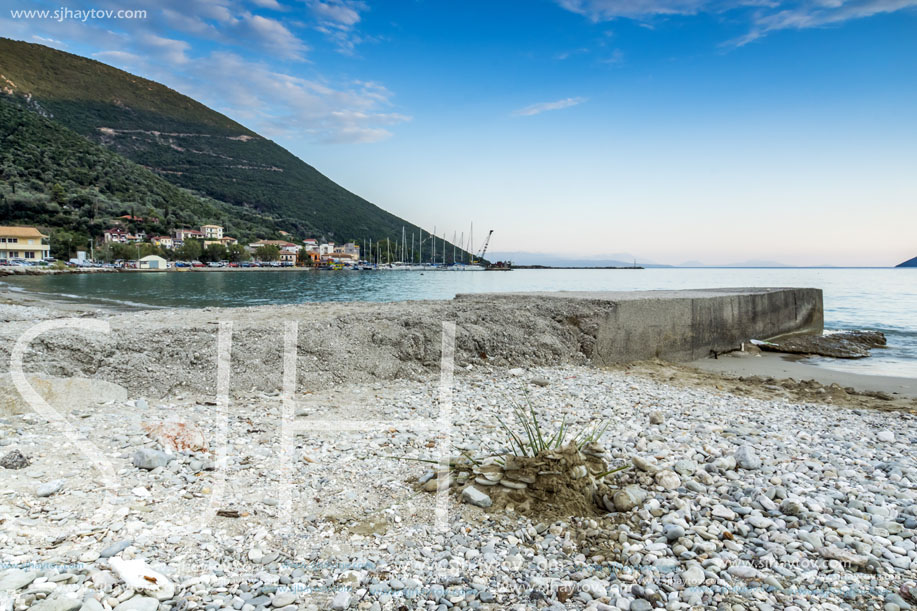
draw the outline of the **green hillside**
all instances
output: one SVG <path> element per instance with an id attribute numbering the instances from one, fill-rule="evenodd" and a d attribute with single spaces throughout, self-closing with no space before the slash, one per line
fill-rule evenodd
<path id="1" fill-rule="evenodd" d="M 176 227 L 199 225 L 208 220 L 225 221 L 228 231 L 243 236 L 277 232 L 272 221 L 252 213 L 238 210 L 223 203 L 195 196 L 146 169 L 92 142 L 57 123 L 24 108 L 9 97 L 0 95 L 0 224 L 33 224 L 48 228 L 56 228 L 79 236 L 83 244 L 92 236 L 98 236 L 111 225 L 112 218 L 126 214 L 158 220 L 133 225 L 150 233 L 165 233 Z"/>
<path id="2" fill-rule="evenodd" d="M 240 223 L 251 221 L 247 229 L 259 226 L 285 230 L 302 237 L 312 236 L 335 240 L 400 238 L 403 226 L 409 233 L 417 228 L 343 188 L 278 145 L 192 99 L 155 82 L 143 79 L 99 62 L 38 45 L 0 38 L 0 96 L 16 99 L 19 104 L 120 155 L 168 181 L 201 197 L 184 196 L 171 207 L 201 212 L 202 200 L 213 199 L 228 205 L 218 206 L 225 214 L 214 221 L 232 226 L 225 215 L 236 216 Z M 143 203 L 158 208 L 156 196 Z M 154 192 L 166 198 L 160 182 Z M 49 159 L 50 165 L 73 163 Z M 125 203 L 139 200 L 119 197 L 114 198 Z M 64 184 L 67 198 L 76 195 Z M 73 179 L 78 191 L 84 184 Z M 171 210 L 176 219 L 181 218 L 176 210 Z"/>

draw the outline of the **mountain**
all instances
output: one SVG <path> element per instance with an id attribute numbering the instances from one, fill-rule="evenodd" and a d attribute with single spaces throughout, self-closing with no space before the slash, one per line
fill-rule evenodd
<path id="1" fill-rule="evenodd" d="M 195 198 L 194 207 L 210 206 L 223 212 L 216 218 L 199 217 L 201 221 L 222 223 L 241 237 L 256 237 L 253 233 L 285 230 L 301 237 L 317 237 L 340 241 L 351 239 L 400 239 L 402 226 L 410 233 L 418 228 L 343 188 L 277 144 L 196 101 L 162 85 L 90 59 L 38 45 L 0 38 L 0 96 L 146 169 Z M 154 195 L 137 193 L 119 198 L 125 207 L 152 216 L 166 214 L 161 202 Z M 60 184 L 66 199 L 87 185 L 74 181 Z M 177 197 L 175 207 L 191 206 L 186 197 Z M 27 173 L 38 173 L 35 168 L 19 168 Z M 167 193 L 159 182 L 154 192 Z M 60 143 L 73 141 L 69 136 L 61 136 Z M 70 164 L 62 158 L 58 164 Z M 147 185 L 154 185 L 146 175 Z"/>
<path id="2" fill-rule="evenodd" d="M 911 259 L 903 262 L 895 267 L 902 268 L 917 268 L 917 256 Z"/>
<path id="3" fill-rule="evenodd" d="M 493 251 L 488 254 L 488 258 L 493 261 L 510 261 L 516 265 L 538 265 L 556 267 L 633 267 L 635 259 L 640 267 L 670 267 L 642 260 L 626 253 L 616 253 L 592 257 L 571 257 L 548 253 L 538 253 L 518 251 Z"/>
<path id="4" fill-rule="evenodd" d="M 149 170 L 118 155 L 43 116 L 24 108 L 8 97 L 0 95 L 0 187 L 0 223 L 31 224 L 54 228 L 61 228 L 86 236 L 97 235 L 110 225 L 109 219 L 128 213 L 135 217 L 150 210 L 159 215 L 150 230 L 165 232 L 165 224 L 193 226 L 201 220 L 234 216 L 233 227 L 248 233 L 273 230 L 264 220 L 246 211 L 238 211 L 224 203 L 197 197 L 175 186 Z M 138 209 L 137 202 L 144 202 L 146 206 Z"/>
<path id="5" fill-rule="evenodd" d="M 682 267 L 697 268 L 702 267 L 725 268 L 787 268 L 792 266 L 773 261 L 763 260 L 747 260 L 747 261 L 724 264 L 714 264 L 716 265 L 707 264 L 697 261 L 689 261 L 681 263 L 676 267 Z"/>

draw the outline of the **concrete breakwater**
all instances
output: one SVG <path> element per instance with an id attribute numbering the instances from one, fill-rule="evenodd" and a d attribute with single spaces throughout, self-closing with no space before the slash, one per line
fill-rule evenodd
<path id="1" fill-rule="evenodd" d="M 549 300 L 558 304 L 567 300 L 595 305 L 595 342 L 590 357 L 598 365 L 658 358 L 673 361 L 688 361 L 738 349 L 744 341 L 754 338 L 770 338 L 793 333 L 822 333 L 824 325 L 823 297 L 820 289 L 800 288 L 762 289 L 742 288 L 674 291 L 594 292 L 545 293 L 489 295 L 487 299 L 529 300 Z M 481 295 L 459 295 L 459 299 L 480 299 Z"/>
<path id="2" fill-rule="evenodd" d="M 737 289 L 731 290 L 663 291 L 620 293 L 581 293 L 459 295 L 455 300 L 381 303 L 320 303 L 242 308 L 177 309 L 95 314 L 110 323 L 111 333 L 103 337 L 72 330 L 51 330 L 31 343 L 25 370 L 43 375 L 92 377 L 124 386 L 133 391 L 164 397 L 174 388 L 209 393 L 215 389 L 219 322 L 231 322 L 232 390 L 279 391 L 283 358 L 285 323 L 297 322 L 296 358 L 298 387 L 309 389 L 327 388 L 339 383 L 397 379 L 423 380 L 439 370 L 443 321 L 456 324 L 455 366 L 464 370 L 479 366 L 518 367 L 592 363 L 607 364 L 655 358 L 681 362 L 739 348 L 744 340 L 822 329 L 822 295 L 818 289 Z M 7 360 L 16 339 L 34 321 L 23 320 L 7 323 L 0 332 L 0 358 Z"/>

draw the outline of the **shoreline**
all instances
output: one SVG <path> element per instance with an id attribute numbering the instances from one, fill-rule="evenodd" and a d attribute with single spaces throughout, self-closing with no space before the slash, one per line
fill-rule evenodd
<path id="1" fill-rule="evenodd" d="M 702 387 L 726 383 L 737 383 L 753 388 L 773 387 L 774 382 L 814 382 L 813 391 L 834 386 L 847 389 L 850 401 L 841 399 L 839 403 L 851 403 L 886 409 L 917 407 L 917 377 L 913 378 L 844 372 L 802 362 L 804 357 L 774 353 L 751 354 L 736 351 L 722 354 L 717 358 L 706 358 L 694 361 L 676 362 L 654 360 L 608 365 L 609 369 L 639 370 L 654 377 L 660 369 L 685 374 L 692 372 L 705 374 L 695 377 L 694 382 Z M 276 314 L 291 313 L 301 308 L 323 309 L 324 302 L 278 305 L 265 305 L 219 308 L 207 307 L 205 317 L 195 316 L 193 308 L 160 307 L 141 304 L 87 302 L 76 297 L 0 289 L 0 307 L 11 306 L 27 317 L 26 309 L 41 309 L 44 313 L 41 318 L 54 318 L 60 315 L 109 318 L 140 315 L 166 318 L 175 324 L 186 325 L 192 320 L 220 316 L 233 319 L 252 318 L 266 322 Z M 423 307 L 424 303 L 448 304 L 455 300 L 440 300 L 432 302 L 414 301 L 390 302 L 335 302 L 335 307 L 369 312 L 375 305 L 388 308 L 409 307 Z M 817 396 L 794 397 L 810 400 L 825 398 Z M 492 293 L 491 297 L 507 297 Z"/>
<path id="2" fill-rule="evenodd" d="M 573 299 L 548 308 L 545 298 L 337 304 L 150 310 L 126 312 L 76 303 L 61 304 L 14 292 L 0 295 L 0 361 L 8 363 L 13 344 L 35 323 L 73 317 L 108 323 L 107 335 L 83 329 L 49 331 L 31 343 L 24 362 L 28 382 L 63 418 L 52 423 L 23 403 L 9 375 L 0 373 L 0 456 L 21 466 L 0 469 L 0 512 L 6 520 L 0 555 L 0 587 L 19 611 L 37 604 L 59 609 L 72 598 L 97 597 L 95 609 L 169 610 L 177 607 L 304 610 L 335 609 L 431 609 L 438 605 L 494 611 L 511 608 L 582 609 L 718 608 L 735 606 L 873 608 L 908 596 L 917 567 L 917 460 L 909 450 L 917 436 L 917 400 L 879 398 L 814 383 L 778 382 L 759 369 L 769 358 L 738 357 L 753 374 L 742 379 L 698 368 L 698 363 L 647 361 L 599 367 L 584 356 L 594 301 Z M 512 411 L 523 393 L 546 436 L 565 430 L 594 439 L 582 451 L 601 452 L 603 469 L 554 470 L 562 488 L 508 477 L 510 439 L 500 420 L 522 430 Z M 457 320 L 454 367 L 443 385 L 440 320 Z M 158 572 L 136 591 L 116 575 L 131 558 Z M 567 482 L 588 482 L 594 474 L 603 486 L 572 497 Z M 110 486 L 89 449 L 117 479 Z M 224 363 L 230 382 L 221 390 L 217 364 Z M 454 467 L 435 475 L 443 455 Z M 582 455 L 572 441 L 561 453 Z"/>

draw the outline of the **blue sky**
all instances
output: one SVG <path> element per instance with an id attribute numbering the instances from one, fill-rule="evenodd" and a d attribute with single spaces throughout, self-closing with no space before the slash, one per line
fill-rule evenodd
<path id="1" fill-rule="evenodd" d="M 275 140 L 341 184 L 396 214 L 451 235 L 474 222 L 478 236 L 493 227 L 496 250 L 561 253 L 583 257 L 622 253 L 657 262 L 772 260 L 793 264 L 890 265 L 917 254 L 917 0 L 533 0 L 509 2 L 266 0 L 31 2 L 0 0 L 0 32 L 6 36 L 44 44 L 96 59 L 169 85 Z M 146 19 L 16 19 L 11 9 L 146 9 Z"/>

